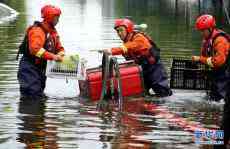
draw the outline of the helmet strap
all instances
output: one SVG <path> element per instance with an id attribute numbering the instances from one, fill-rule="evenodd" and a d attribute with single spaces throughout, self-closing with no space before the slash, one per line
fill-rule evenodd
<path id="1" fill-rule="evenodd" d="M 212 35 L 214 30 L 213 28 L 210 28 L 208 29 L 209 33 L 210 33 L 208 38 L 211 38 Z"/>
<path id="2" fill-rule="evenodd" d="M 124 42 L 126 42 L 128 38 L 129 33 L 127 31 L 127 33 L 124 39 Z"/>

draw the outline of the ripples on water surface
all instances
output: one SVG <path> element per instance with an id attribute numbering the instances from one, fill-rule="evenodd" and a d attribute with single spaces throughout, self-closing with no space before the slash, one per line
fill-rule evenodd
<path id="1" fill-rule="evenodd" d="M 79 93 L 77 81 L 73 80 L 67 80 L 48 79 L 46 91 L 48 98 L 43 101 L 21 102 L 19 100 L 18 83 L 16 78 L 17 66 L 18 61 L 15 61 L 16 49 L 23 37 L 25 28 L 29 24 L 39 17 L 40 5 L 49 1 L 43 1 L 33 0 L 33 4 L 29 1 L 21 1 L 17 4 L 13 2 L 8 2 L 11 6 L 21 13 L 17 21 L 6 24 L 0 26 L 0 100 L 0 148 L 6 149 L 11 148 L 77 148 L 88 149 L 92 148 L 96 149 L 107 148 L 117 149 L 134 148 L 148 148 L 167 149 L 171 148 L 186 149 L 200 148 L 203 146 L 194 144 L 194 134 L 184 129 L 180 124 L 176 123 L 169 119 L 170 115 L 185 119 L 194 124 L 198 124 L 202 127 L 211 128 L 217 128 L 220 121 L 220 113 L 222 108 L 222 104 L 210 103 L 204 100 L 205 93 L 200 91 L 190 91 L 176 90 L 174 96 L 163 99 L 157 99 L 145 100 L 141 98 L 129 100 L 125 100 L 123 104 L 123 111 L 119 112 L 116 103 L 111 103 L 109 108 L 103 112 L 96 109 L 95 103 L 88 103 L 83 99 L 76 97 Z M 82 0 L 78 1 L 74 0 L 52 0 L 51 2 L 61 6 L 63 13 L 57 27 L 65 48 L 69 52 L 79 53 L 88 59 L 88 66 L 93 67 L 100 65 L 101 55 L 89 52 L 88 49 L 99 49 L 108 48 L 113 46 L 120 45 L 120 41 L 113 30 L 113 22 L 116 17 L 131 16 L 139 23 L 146 22 L 149 26 L 147 31 L 154 39 L 162 49 L 162 60 L 169 70 L 173 56 L 188 57 L 193 53 L 198 53 L 200 41 L 200 36 L 192 29 L 195 16 L 198 15 L 198 4 L 192 1 L 189 3 L 181 2 L 176 6 L 173 0 L 165 0 L 159 1 L 145 0 L 145 3 L 133 0 L 118 1 L 112 0 Z M 205 5 L 201 5 L 202 9 L 206 10 Z"/>

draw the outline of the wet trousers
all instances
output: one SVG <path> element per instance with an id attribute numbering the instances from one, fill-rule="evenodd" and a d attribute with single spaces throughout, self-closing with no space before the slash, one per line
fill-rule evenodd
<path id="1" fill-rule="evenodd" d="M 220 130 L 223 130 L 224 132 L 224 140 L 221 141 L 224 141 L 224 145 L 216 145 L 215 144 L 214 149 L 230 149 L 230 79 L 227 80 L 225 80 L 226 86 L 226 94 L 224 100 L 225 98 L 225 101 L 223 113 L 222 121 L 221 125 Z"/>
<path id="2" fill-rule="evenodd" d="M 172 95 L 172 92 L 169 86 L 168 77 L 165 69 L 161 62 L 159 62 L 155 64 L 143 64 L 141 65 L 143 70 L 143 74 L 145 87 L 147 91 L 148 91 L 151 87 L 156 94 L 156 95 L 161 97 L 170 96 Z"/>
<path id="3" fill-rule="evenodd" d="M 228 81 L 225 81 L 230 79 L 230 75 L 228 71 L 227 73 L 227 70 L 216 70 L 218 71 L 213 71 L 209 74 L 212 82 L 211 85 L 210 92 L 208 93 L 209 97 L 210 100 L 219 101 L 220 99 L 224 99 L 226 95 L 227 89 L 227 87 Z"/>
<path id="4" fill-rule="evenodd" d="M 22 97 L 28 97 L 39 98 L 44 96 L 44 91 L 46 84 L 46 82 L 45 69 L 42 69 L 38 66 L 32 63 L 27 57 L 23 56 L 20 61 L 19 66 L 18 73 L 17 75 L 20 87 L 21 98 Z"/>

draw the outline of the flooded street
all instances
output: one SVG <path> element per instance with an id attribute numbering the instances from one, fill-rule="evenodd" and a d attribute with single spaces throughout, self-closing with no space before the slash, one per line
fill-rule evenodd
<path id="1" fill-rule="evenodd" d="M 199 32 L 195 31 L 194 26 L 195 18 L 202 12 L 211 12 L 216 14 L 220 23 L 218 24 L 228 32 L 230 31 L 229 25 L 223 21 L 224 15 L 217 7 L 217 5 L 208 0 L 204 0 L 199 2 L 192 0 L 97 0 L 33 0 L 33 2 L 28 0 L 10 1 L 0 0 L 20 13 L 15 21 L 0 24 L 0 128 L 0 149 L 42 148 L 51 149 L 59 148 L 100 149 L 125 149 L 129 148 L 136 149 L 195 149 L 209 147 L 209 145 L 194 144 L 194 133 L 189 130 L 189 128 L 175 119 L 185 120 L 188 125 L 196 124 L 203 128 L 218 128 L 221 120 L 223 102 L 219 103 L 209 102 L 205 100 L 205 91 L 173 90 L 174 94 L 173 96 L 161 99 L 151 98 L 146 99 L 142 98 L 135 98 L 131 100 L 125 99 L 123 105 L 121 112 L 115 103 L 111 103 L 108 109 L 104 112 L 96 110 L 96 104 L 88 102 L 85 98 L 78 97 L 79 93 L 79 89 L 77 80 L 56 79 L 48 78 L 45 92 L 48 97 L 44 101 L 20 102 L 19 97 L 19 88 L 17 77 L 18 61 L 15 59 L 18 46 L 23 39 L 26 27 L 30 25 L 36 20 L 40 20 L 40 8 L 48 2 L 61 7 L 62 13 L 57 29 L 64 47 L 67 53 L 78 53 L 83 57 L 88 60 L 87 67 L 95 67 L 101 64 L 102 55 L 95 52 L 90 52 L 90 50 L 97 49 L 105 49 L 122 44 L 113 28 L 114 19 L 126 16 L 130 17 L 138 24 L 144 23 L 148 24 L 147 32 L 153 39 L 161 49 L 161 54 L 162 60 L 170 73 L 171 62 L 173 57 L 181 57 L 188 58 L 193 54 L 198 54 L 201 42 L 201 38 Z M 227 7 L 230 5 L 228 0 L 226 0 Z"/>

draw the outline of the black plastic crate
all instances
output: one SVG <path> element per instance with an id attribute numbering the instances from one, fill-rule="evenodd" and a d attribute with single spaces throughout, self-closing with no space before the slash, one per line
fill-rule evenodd
<path id="1" fill-rule="evenodd" d="M 209 78 L 208 76 L 209 72 L 205 65 L 200 63 L 194 62 L 190 61 L 192 60 L 178 59 L 173 59 L 172 67 L 171 68 L 171 72 L 170 87 L 176 89 L 183 89 L 202 90 L 207 90 L 209 89 L 211 84 L 210 83 Z"/>

